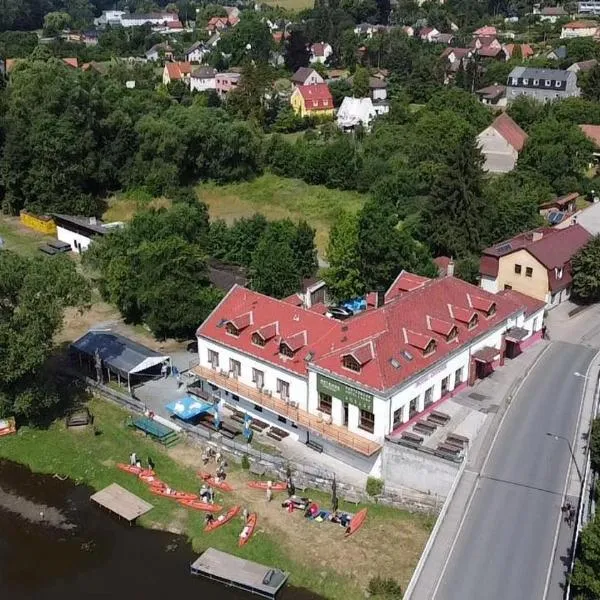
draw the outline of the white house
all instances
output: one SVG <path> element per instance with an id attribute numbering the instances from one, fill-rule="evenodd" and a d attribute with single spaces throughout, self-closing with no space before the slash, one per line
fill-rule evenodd
<path id="1" fill-rule="evenodd" d="M 484 170 L 493 173 L 505 173 L 513 170 L 516 165 L 519 153 L 523 148 L 528 136 L 506 113 L 501 113 L 490 126 L 483 130 L 477 137 L 477 142 L 485 158 Z"/>
<path id="2" fill-rule="evenodd" d="M 554 24 L 559 19 L 568 17 L 568 13 L 560 6 L 549 6 L 542 8 L 539 12 L 541 22 L 548 22 Z M 536 9 L 534 9 L 533 14 L 536 14 Z"/>
<path id="3" fill-rule="evenodd" d="M 197 331 L 199 365 L 193 371 L 203 380 L 205 388 L 217 394 L 227 404 L 288 432 L 296 440 L 321 444 L 326 452 L 340 446 L 371 457 L 378 451 L 386 435 L 406 427 L 424 411 L 442 403 L 463 388 L 488 375 L 522 348 L 540 338 L 544 303 L 518 294 L 492 294 L 451 276 L 432 280 L 402 271 L 386 293 L 378 292 L 365 311 L 342 321 L 326 317 L 324 305 L 298 306 L 295 301 L 277 300 L 235 285 Z"/>
<path id="4" fill-rule="evenodd" d="M 313 85 L 320 84 L 324 83 L 324 79 L 315 69 L 308 67 L 299 67 L 293 75 L 291 79 L 292 83 L 297 86 L 302 85 Z"/>
<path id="5" fill-rule="evenodd" d="M 191 91 L 207 91 L 212 89 L 216 89 L 216 82 L 215 77 L 217 72 L 214 68 L 202 66 L 192 69 L 190 80 L 190 87 Z"/>
<path id="6" fill-rule="evenodd" d="M 333 54 L 333 48 L 329 43 L 323 42 L 312 44 L 311 49 L 310 47 L 311 52 L 310 63 L 325 63 L 329 57 Z"/>
<path id="7" fill-rule="evenodd" d="M 163 55 L 166 60 L 171 60 L 173 56 L 173 52 L 171 47 L 165 42 L 156 44 L 149 49 L 145 54 L 146 59 L 150 61 L 158 61 Z"/>
<path id="8" fill-rule="evenodd" d="M 86 250 L 94 239 L 105 234 L 112 229 L 123 227 L 125 225 L 120 222 L 105 224 L 94 217 L 87 218 L 83 217 L 58 214 L 54 214 L 53 217 L 57 227 L 57 238 L 58 240 L 69 244 L 74 252 L 81 253 Z"/>
<path id="9" fill-rule="evenodd" d="M 349 131 L 355 129 L 359 124 L 368 130 L 377 115 L 371 97 L 363 98 L 345 97 L 342 102 L 337 114 L 337 124 L 342 130 Z"/>
<path id="10" fill-rule="evenodd" d="M 597 34 L 599 26 L 597 22 L 593 21 L 572 21 L 562 26 L 561 37 L 563 39 L 568 39 L 578 37 L 592 37 Z"/>
<path id="11" fill-rule="evenodd" d="M 209 53 L 210 51 L 205 45 L 203 41 L 197 41 L 185 51 L 185 58 L 187 62 L 201 63 L 205 55 Z"/>
<path id="12" fill-rule="evenodd" d="M 131 27 L 142 26 L 148 23 L 152 25 L 167 25 L 172 22 L 178 22 L 179 18 L 176 13 L 162 12 L 148 13 L 144 14 L 140 13 L 129 13 L 122 11 L 112 10 L 103 11 L 102 15 L 94 20 L 94 24 L 99 27 L 104 27 L 107 25 L 119 25 L 123 27 Z"/>

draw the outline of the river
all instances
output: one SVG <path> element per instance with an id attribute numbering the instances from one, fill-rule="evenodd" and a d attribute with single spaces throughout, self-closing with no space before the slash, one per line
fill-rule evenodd
<path id="1" fill-rule="evenodd" d="M 0 596 L 12 600 L 25 599 L 62 600 L 89 598 L 171 599 L 174 594 L 211 600 L 247 600 L 253 596 L 190 575 L 189 565 L 196 557 L 187 541 L 180 536 L 126 525 L 89 502 L 91 489 L 52 477 L 35 474 L 15 463 L 0 460 Z M 282 594 L 282 600 L 315 600 L 314 595 L 288 587 Z"/>

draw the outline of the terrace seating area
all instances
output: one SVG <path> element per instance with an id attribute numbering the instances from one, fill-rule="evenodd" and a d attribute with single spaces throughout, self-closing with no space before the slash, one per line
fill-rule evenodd
<path id="1" fill-rule="evenodd" d="M 370 441 L 362 436 L 353 433 L 342 427 L 328 423 L 318 417 L 303 410 L 296 406 L 270 395 L 263 393 L 254 387 L 246 385 L 215 370 L 201 366 L 196 366 L 193 370 L 195 374 L 204 379 L 210 383 L 253 402 L 267 409 L 280 416 L 290 419 L 299 426 L 304 428 L 338 444 L 367 456 L 371 456 L 381 448 L 380 444 Z M 260 427 L 261 420 L 253 420 L 253 427 Z"/>

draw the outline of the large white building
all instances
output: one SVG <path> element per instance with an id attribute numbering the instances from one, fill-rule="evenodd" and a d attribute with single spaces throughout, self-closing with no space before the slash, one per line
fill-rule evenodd
<path id="1" fill-rule="evenodd" d="M 88 218 L 76 216 L 58 214 L 54 214 L 52 219 L 56 222 L 57 239 L 70 245 L 73 252 L 80 253 L 84 252 L 96 237 L 103 235 L 116 228 L 120 228 L 124 226 L 123 222 L 103 223 L 93 216 Z"/>
<path id="2" fill-rule="evenodd" d="M 114 10 L 107 11 L 103 11 L 102 15 L 94 20 L 95 25 L 99 27 L 105 27 L 106 25 L 128 27 L 142 26 L 148 23 L 155 25 L 166 25 L 180 21 L 177 13 L 159 12 L 145 14 L 139 13 L 129 13 L 124 11 Z"/>
<path id="3" fill-rule="evenodd" d="M 402 272 L 386 293 L 369 294 L 366 311 L 342 321 L 327 317 L 325 305 L 319 302 L 307 308 L 298 305 L 297 296 L 284 300 L 277 300 L 238 286 L 232 289 L 197 331 L 199 364 L 195 371 L 213 391 L 231 405 L 287 431 L 302 442 L 317 441 L 326 449 L 348 448 L 367 456 L 375 455 L 387 435 L 402 427 L 432 405 L 443 401 L 492 371 L 541 336 L 544 303 L 512 291 L 493 294 L 451 276 L 433 280 Z"/>

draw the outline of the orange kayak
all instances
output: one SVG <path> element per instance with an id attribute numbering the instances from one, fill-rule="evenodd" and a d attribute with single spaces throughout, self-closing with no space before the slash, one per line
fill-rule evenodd
<path id="1" fill-rule="evenodd" d="M 255 489 L 266 490 L 267 488 L 267 481 L 252 481 L 247 483 L 248 487 Z M 287 488 L 287 484 L 284 482 L 273 482 L 271 488 L 273 492 L 285 491 Z"/>
<path id="2" fill-rule="evenodd" d="M 197 495 L 192 493 L 184 492 L 173 490 L 162 484 L 161 486 L 155 485 L 151 485 L 150 488 L 151 493 L 161 496 L 177 500 L 191 500 L 198 499 Z"/>
<path id="3" fill-rule="evenodd" d="M 348 537 L 353 534 L 361 528 L 364 523 L 366 519 L 367 513 L 367 508 L 362 509 L 353 516 L 350 522 L 350 524 L 344 537 Z"/>
<path id="4" fill-rule="evenodd" d="M 154 471 L 150 470 L 144 470 L 139 473 L 138 477 L 143 481 L 151 485 L 158 485 L 163 483 L 155 476 Z"/>
<path id="5" fill-rule="evenodd" d="M 146 471 L 154 475 L 153 471 L 145 470 L 143 468 L 123 463 L 117 463 L 116 466 L 121 470 L 128 473 L 133 474 L 137 476 L 141 475 L 142 473 Z"/>
<path id="6" fill-rule="evenodd" d="M 257 513 L 251 513 L 248 518 L 247 524 L 244 527 L 241 533 L 240 533 L 238 545 L 241 547 L 247 543 L 254 532 L 256 526 L 257 520 Z"/>
<path id="7" fill-rule="evenodd" d="M 196 498 L 192 499 L 180 499 L 176 500 L 182 505 L 194 509 L 207 512 L 217 512 L 222 510 L 222 506 L 216 504 L 212 504 L 208 503 Z"/>
<path id="8" fill-rule="evenodd" d="M 197 475 L 205 481 L 212 487 L 219 489 L 222 491 L 229 492 L 233 491 L 234 488 L 229 484 L 225 482 L 220 482 L 211 474 L 206 472 L 198 471 Z"/>
<path id="9" fill-rule="evenodd" d="M 209 532 L 227 523 L 232 519 L 238 514 L 240 510 L 240 506 L 234 506 L 228 510 L 225 514 L 221 515 L 214 520 L 212 522 L 205 526 L 204 531 Z"/>

